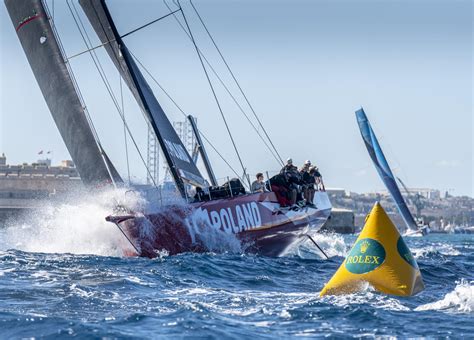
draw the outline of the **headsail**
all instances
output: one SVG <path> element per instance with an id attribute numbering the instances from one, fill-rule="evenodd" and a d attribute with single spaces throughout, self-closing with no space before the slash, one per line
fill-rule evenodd
<path id="1" fill-rule="evenodd" d="M 84 183 L 91 185 L 107 182 L 122 182 L 120 177 L 98 142 L 91 129 L 85 111 L 69 69 L 66 64 L 64 55 L 51 25 L 46 11 L 41 0 L 5 0 L 6 6 L 23 49 L 51 113 L 69 152 Z"/>
<path id="2" fill-rule="evenodd" d="M 80 0 L 79 2 L 92 26 L 103 44 L 113 62 L 121 74 L 143 111 L 146 115 L 156 135 L 167 161 L 171 173 L 183 197 L 185 196 L 184 181 L 197 186 L 206 186 L 206 182 L 191 158 L 189 154 L 174 129 L 134 60 L 131 54 L 118 33 L 104 0 Z"/>
<path id="3" fill-rule="evenodd" d="M 408 228 L 412 230 L 417 230 L 417 225 L 402 196 L 398 187 L 394 176 L 391 170 L 374 133 L 363 109 L 361 109 L 355 112 L 361 134 L 370 156 L 383 182 L 393 198 L 404 221 Z"/>

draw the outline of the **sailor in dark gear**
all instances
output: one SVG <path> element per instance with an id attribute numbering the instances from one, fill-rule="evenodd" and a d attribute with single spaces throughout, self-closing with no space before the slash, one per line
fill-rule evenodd
<path id="1" fill-rule="evenodd" d="M 311 166 L 311 162 L 310 160 L 306 160 L 300 171 L 302 181 L 301 188 L 304 200 L 305 200 L 306 204 L 312 202 L 309 191 L 311 187 L 314 187 L 314 183 L 310 177 L 309 171 Z"/>
<path id="2" fill-rule="evenodd" d="M 310 160 L 306 160 L 300 171 L 301 172 L 309 172 L 311 166 L 311 162 Z"/>
<path id="3" fill-rule="evenodd" d="M 313 202 L 314 200 L 315 190 L 315 186 L 316 180 L 314 175 L 316 170 L 312 167 L 310 167 L 309 171 L 305 174 L 307 174 L 305 180 L 307 184 L 307 196 L 308 194 L 307 201 L 307 205 L 313 207 L 315 207 Z"/>
<path id="4" fill-rule="evenodd" d="M 297 172 L 297 167 L 293 165 L 293 162 L 291 158 L 288 158 L 287 161 L 286 165 L 281 169 L 280 174 L 285 174 L 283 173 L 295 171 Z"/>
<path id="5" fill-rule="evenodd" d="M 296 204 L 298 193 L 298 187 L 301 183 L 302 179 L 300 174 L 296 166 L 294 166 L 291 158 L 288 158 L 287 163 L 280 172 L 280 174 L 284 175 L 286 180 L 288 184 L 288 192 L 291 206 L 295 206 Z"/>
<path id="6" fill-rule="evenodd" d="M 286 207 L 290 205 L 288 184 L 284 175 L 282 174 L 278 174 L 269 179 L 269 186 L 271 189 L 276 195 L 278 201 L 281 207 Z"/>

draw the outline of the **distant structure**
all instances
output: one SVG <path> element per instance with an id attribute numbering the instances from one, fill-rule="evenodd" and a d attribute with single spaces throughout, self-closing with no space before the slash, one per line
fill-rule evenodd
<path id="1" fill-rule="evenodd" d="M 37 199 L 46 198 L 56 194 L 69 191 L 75 188 L 81 187 L 82 183 L 78 173 L 72 161 L 68 160 L 62 161 L 59 166 L 51 166 L 51 160 L 45 160 L 43 159 L 31 164 L 24 163 L 20 165 L 8 165 L 6 156 L 3 153 L 0 159 L 0 220 L 18 213 L 34 206 Z"/>
<path id="2" fill-rule="evenodd" d="M 345 189 L 341 188 L 326 188 L 326 193 L 327 191 L 328 195 L 338 197 L 350 197 L 350 192 Z"/>
<path id="3" fill-rule="evenodd" d="M 147 174 L 147 184 L 160 183 L 160 178 L 159 170 L 160 162 L 160 151 L 157 139 L 152 129 L 149 127 L 148 131 L 147 164 L 148 171 Z M 192 127 L 188 120 L 173 122 L 173 126 L 178 135 L 189 154 L 192 156 L 196 142 L 196 138 L 193 132 Z M 163 171 L 164 173 L 163 182 L 171 182 L 171 175 L 165 160 L 163 163 Z"/>
<path id="4" fill-rule="evenodd" d="M 150 185 L 154 184 L 158 184 L 159 180 L 159 148 L 157 139 L 152 129 L 149 125 L 148 130 L 147 155 L 147 184 Z"/>
<path id="5" fill-rule="evenodd" d="M 408 194 L 410 196 L 415 196 L 419 195 L 427 199 L 434 200 L 440 199 L 441 198 L 441 194 L 439 190 L 427 188 L 406 188 L 408 189 L 401 193 L 404 195 Z M 386 192 L 385 190 L 380 193 L 385 196 L 389 196 L 390 195 L 387 190 Z"/>
<path id="6" fill-rule="evenodd" d="M 178 135 L 182 141 L 186 149 L 189 153 L 191 155 L 192 155 L 196 141 L 190 122 L 187 119 L 183 121 L 173 122 L 173 126 Z M 195 120 L 197 120 L 196 117 Z"/>

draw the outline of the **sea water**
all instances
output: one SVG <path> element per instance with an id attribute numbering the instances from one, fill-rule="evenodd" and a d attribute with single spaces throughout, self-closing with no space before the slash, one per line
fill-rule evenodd
<path id="1" fill-rule="evenodd" d="M 169 256 L 164 253 L 156 259 L 123 257 L 127 242 L 114 226 L 104 220 L 116 200 L 110 192 L 84 199 L 46 204 L 33 214 L 0 225 L 0 338 L 147 338 L 288 338 L 311 337 L 474 337 L 474 235 L 431 235 L 427 237 L 406 239 L 421 269 L 426 289 L 415 297 L 401 298 L 379 294 L 369 287 L 364 292 L 343 296 L 319 298 L 319 292 L 341 263 L 355 240 L 355 236 L 317 235 L 316 240 L 330 257 L 328 261 L 310 244 L 305 244 L 287 257 L 275 258 L 244 254 L 232 246 L 227 253 L 215 252 Z M 138 206 L 146 203 L 133 196 L 127 204 Z"/>

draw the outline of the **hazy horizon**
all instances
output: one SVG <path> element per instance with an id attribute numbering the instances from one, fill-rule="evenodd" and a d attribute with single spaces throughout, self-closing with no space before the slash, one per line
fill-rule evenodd
<path id="1" fill-rule="evenodd" d="M 354 112 L 363 105 L 393 170 L 409 187 L 436 189 L 453 194 L 474 197 L 472 53 L 472 1 L 345 1 L 233 1 L 227 3 L 195 0 L 195 4 L 264 124 L 283 158 L 292 157 L 298 167 L 308 158 L 319 166 L 328 187 L 339 187 L 356 192 L 371 192 L 384 190 L 359 134 Z M 0 153 L 4 152 L 10 164 L 36 161 L 40 150 L 53 151 L 53 163 L 70 158 L 53 121 L 21 47 L 5 7 L 1 6 L 0 16 L 1 24 Z M 165 87 L 187 113 L 196 114 L 200 127 L 238 171 L 239 166 L 194 50 L 171 16 L 123 39 L 130 49 Z M 87 53 L 70 61 L 106 150 L 123 174 L 125 161 L 123 154 L 123 128 Z M 279 169 L 277 164 L 218 84 L 214 82 L 249 173 Z M 162 3 L 144 1 L 108 1 L 109 6 L 121 34 L 169 12 Z M 68 57 L 85 49 L 84 45 L 65 4 L 55 2 L 55 20 Z M 236 91 L 188 3 L 182 2 L 200 47 L 229 85 Z M 146 153 L 146 130 L 137 106 L 127 91 L 125 102 L 126 113 L 142 151 Z M 171 120 L 182 120 L 180 114 L 158 88 L 147 78 Z M 119 87 L 117 72 L 102 49 L 97 49 L 116 94 Z M 232 174 L 208 146 L 208 150 L 218 178 Z M 138 177 L 145 177 L 145 170 L 133 153 L 131 166 Z M 91 38 L 98 45 L 98 39 L 86 22 Z"/>

